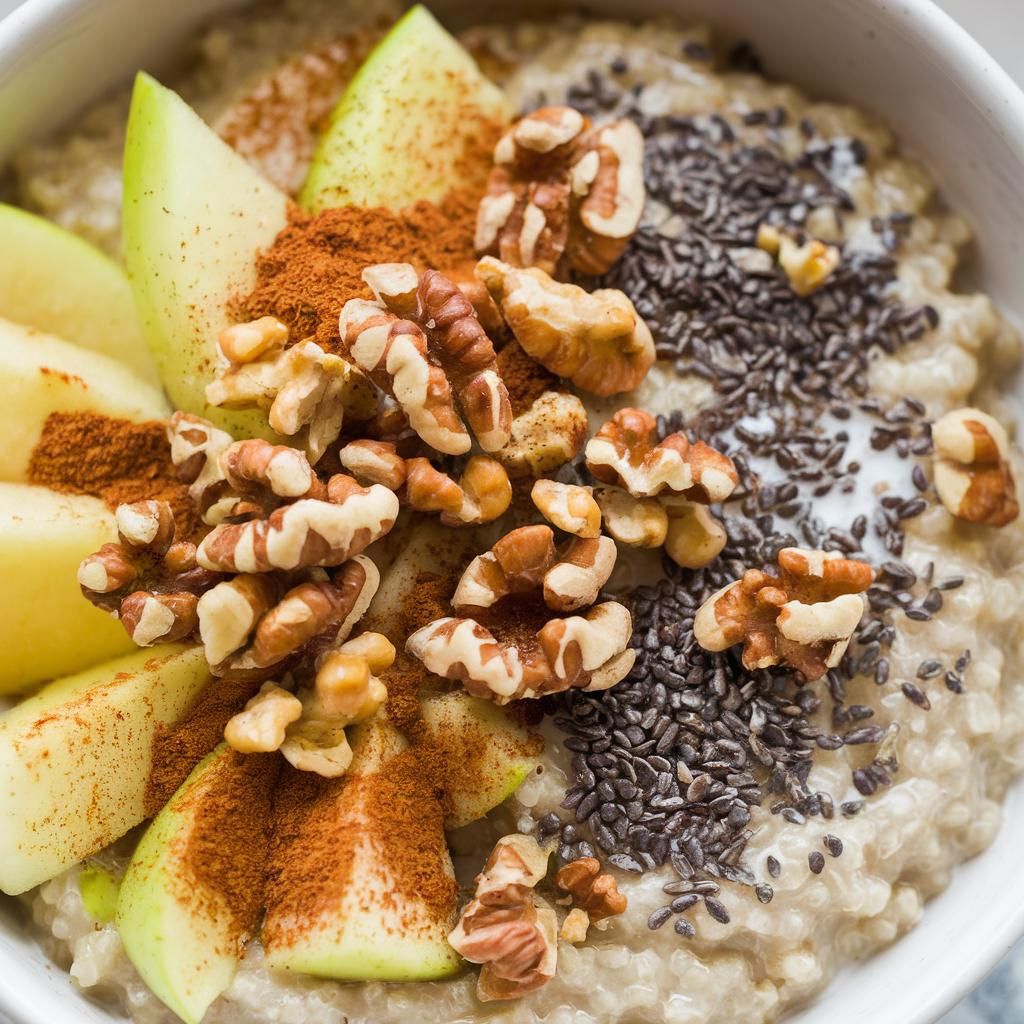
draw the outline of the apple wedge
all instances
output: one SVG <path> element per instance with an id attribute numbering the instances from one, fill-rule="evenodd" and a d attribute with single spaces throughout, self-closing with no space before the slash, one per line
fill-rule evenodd
<path id="1" fill-rule="evenodd" d="M 384 205 L 398 210 L 422 199 L 437 201 L 460 187 L 483 187 L 492 149 L 512 113 L 503 92 L 483 75 L 470 55 L 422 5 L 415 6 L 398 21 L 367 58 L 338 103 L 318 147 L 300 197 L 300 204 L 313 212 L 344 205 Z"/>
<path id="2" fill-rule="evenodd" d="M 232 297 L 246 293 L 254 282 L 256 253 L 270 245 L 287 220 L 289 199 L 259 175 L 200 119 L 182 99 L 142 72 L 136 78 L 126 137 L 124 164 L 123 244 L 126 265 L 151 349 L 167 391 L 176 407 L 208 418 L 236 436 L 272 436 L 263 413 L 229 412 L 206 405 L 205 390 L 215 371 L 219 357 L 216 347 L 217 334 L 229 321 L 227 306 Z"/>
<path id="3" fill-rule="evenodd" d="M 202 761 L 146 830 L 121 881 L 115 919 L 126 954 L 153 993 L 187 1024 L 199 1024 L 210 1004 L 230 985 L 244 950 L 244 943 L 257 929 L 261 904 L 262 879 L 268 847 L 272 791 L 282 759 L 272 755 L 243 755 L 222 744 Z"/>
<path id="4" fill-rule="evenodd" d="M 278 813 L 262 936 L 269 967 L 341 980 L 415 981 L 443 978 L 460 970 L 460 960 L 446 940 L 455 920 L 457 891 L 438 804 L 418 788 L 415 762 L 400 735 L 385 722 L 376 722 L 353 737 L 355 759 L 348 775 L 338 780 L 314 782 L 285 767 L 277 797 Z"/>
<path id="5" fill-rule="evenodd" d="M 12 206 L 0 202 L 0 317 L 51 334 L 106 356 L 129 367 L 151 386 L 159 387 L 159 377 L 147 347 L 131 288 L 124 271 L 94 246 L 49 221 Z"/>
<path id="6" fill-rule="evenodd" d="M 166 417 L 169 411 L 162 394 L 122 364 L 107 357 L 22 325 L 0 319 L 0 378 L 4 383 L 4 415 L 8 422 L 4 432 L 4 443 L 0 450 L 0 481 L 25 481 L 32 451 L 40 437 L 44 423 L 51 412 L 88 410 L 136 421 Z"/>
<path id="7" fill-rule="evenodd" d="M 537 770 L 543 745 L 539 736 L 532 735 L 516 721 L 508 711 L 489 702 L 462 692 L 426 694 L 419 703 L 428 734 L 437 743 L 450 770 L 448 781 L 449 812 L 445 822 L 445 829 L 457 829 L 483 817 L 513 794 L 532 771 Z"/>
<path id="8" fill-rule="evenodd" d="M 0 718 L 0 891 L 20 894 L 113 842 L 143 819 L 146 784 L 151 769 L 152 743 L 157 730 L 178 720 L 212 679 L 200 646 L 168 645 L 155 653 L 146 649 L 50 684 Z"/>
<path id="9" fill-rule="evenodd" d="M 81 559 L 117 537 L 113 514 L 95 497 L 58 494 L 46 488 L 0 482 L 0 563 L 4 568 L 4 583 L 0 590 L 0 619 L 3 623 L 4 653 L 0 663 L 0 694 L 16 692 L 38 682 L 77 671 L 136 649 L 121 624 L 83 599 L 75 574 Z"/>

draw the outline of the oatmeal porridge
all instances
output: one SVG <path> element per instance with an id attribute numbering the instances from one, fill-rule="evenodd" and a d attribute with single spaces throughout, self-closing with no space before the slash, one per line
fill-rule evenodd
<path id="1" fill-rule="evenodd" d="M 348 4 L 282 4 L 233 15 L 202 34 L 177 89 L 270 183 L 275 230 L 251 250 L 256 271 L 226 295 L 219 356 L 203 369 L 207 408 L 244 418 L 207 422 L 167 377 L 176 357 L 156 359 L 177 413 L 154 430 L 93 411 L 53 410 L 38 434 L 26 481 L 117 507 L 117 535 L 78 569 L 84 596 L 118 617 L 138 646 L 173 640 L 217 680 L 161 712 L 134 812 L 98 845 L 61 857 L 20 892 L 47 946 L 83 990 L 147 1024 L 178 1019 L 229 1022 L 468 1020 L 706 1024 L 775 1022 L 819 993 L 838 969 L 899 939 L 964 862 L 994 840 L 1004 791 L 1024 764 L 1024 697 L 1018 685 L 1024 550 L 1014 482 L 1023 469 L 1003 382 L 1019 363 L 1020 338 L 987 297 L 953 290 L 969 231 L 875 117 L 764 78 L 748 48 L 725 53 L 705 27 L 571 19 L 473 28 L 459 38 L 485 75 L 474 127 L 444 175 L 407 203 L 367 197 L 365 181 L 323 187 L 325 139 L 345 130 L 346 99 L 388 58 L 392 9 L 367 22 Z M 100 105 L 67 134 L 21 153 L 14 166 L 20 204 L 119 255 L 127 94 Z M 151 899 L 177 833 L 192 851 L 188 875 L 229 905 L 224 977 L 190 1003 L 141 939 L 156 926 Z M 125 258 L 135 284 L 141 245 L 125 174 Z M 112 470 L 85 473 L 58 457 L 69 442 Z M 287 602 L 308 618 L 323 617 L 297 640 L 284 634 Z M 379 961 L 352 937 L 358 925 L 396 953 Z M 188 809 L 198 807 L 217 835 L 201 837 Z"/>

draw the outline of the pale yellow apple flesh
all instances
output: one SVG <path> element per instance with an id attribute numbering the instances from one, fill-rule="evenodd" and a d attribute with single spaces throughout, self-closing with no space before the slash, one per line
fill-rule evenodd
<path id="1" fill-rule="evenodd" d="M 17 692 L 32 684 L 74 672 L 136 649 L 120 623 L 85 600 L 75 577 L 81 559 L 117 537 L 113 514 L 95 497 L 58 494 L 46 488 L 0 482 L 0 561 L 4 575 L 0 593 L 0 619 L 3 623 L 4 649 L 0 664 L 0 694 Z"/>
<path id="2" fill-rule="evenodd" d="M 231 984 L 246 940 L 256 928 L 260 906 L 259 890 L 269 837 L 272 788 L 282 759 L 272 755 L 240 755 L 223 744 L 204 759 L 149 826 L 136 849 L 120 887 L 115 920 L 126 953 L 151 991 L 187 1024 L 199 1024 L 210 1004 Z M 217 866 L 218 846 L 224 857 L 236 858 L 235 863 Z M 236 880 L 248 870 L 250 885 Z M 233 885 L 222 880 L 235 872 Z"/>
<path id="3" fill-rule="evenodd" d="M 130 285 L 123 270 L 103 253 L 79 237 L 49 221 L 12 206 L 0 202 L 0 317 L 48 333 L 123 363 L 151 385 L 160 386 L 156 368 L 148 349 Z"/>
<path id="4" fill-rule="evenodd" d="M 455 920 L 456 902 L 454 875 L 438 808 L 427 799 L 417 806 L 415 787 L 394 784 L 394 775 L 404 756 L 402 737 L 383 721 L 363 729 L 354 739 L 355 760 L 348 776 L 322 785 L 317 796 L 304 804 L 301 816 L 278 826 L 262 934 L 269 967 L 342 980 L 414 981 L 443 978 L 460 970 L 460 960 L 446 940 Z M 408 842 L 408 836 L 389 842 L 404 815 L 416 812 L 416 853 L 422 878 L 436 879 L 447 895 L 442 905 L 431 904 L 409 884 L 408 871 L 397 864 L 391 848 L 394 842 Z M 287 768 L 279 786 L 278 806 L 290 804 L 310 783 Z M 325 852 L 315 871 L 309 869 L 307 857 L 310 848 Z"/>
<path id="5" fill-rule="evenodd" d="M 211 679 L 201 646 L 170 645 L 154 650 L 142 650 L 50 684 L 0 718 L 0 890 L 13 895 L 28 890 L 113 842 L 143 819 L 146 786 L 152 763 L 153 739 L 158 730 L 179 720 Z"/>
<path id="6" fill-rule="evenodd" d="M 0 481 L 25 481 L 32 452 L 41 435 L 46 418 L 53 412 L 93 411 L 109 416 L 138 421 L 165 417 L 170 412 L 162 393 L 138 377 L 132 370 L 108 357 L 16 323 L 0 320 L 0 377 L 2 381 L 5 422 L 3 444 L 0 448 Z"/>
<path id="7" fill-rule="evenodd" d="M 229 412 L 206 405 L 205 391 L 218 366 L 217 333 L 229 323 L 228 302 L 250 290 L 255 280 L 255 256 L 270 245 L 287 220 L 289 199 L 259 175 L 200 119 L 182 99 L 142 72 L 136 79 L 127 131 L 124 165 L 123 246 L 126 266 L 152 351 L 165 387 L 176 408 L 206 417 L 238 436 L 271 436 L 263 412 Z"/>
<path id="8" fill-rule="evenodd" d="M 400 19 L 372 52 L 349 84 L 331 116 L 330 123 L 318 147 L 299 199 L 302 206 L 313 211 L 346 205 L 383 205 L 399 210 L 421 199 L 437 201 L 460 187 L 480 186 L 491 148 L 512 112 L 503 92 L 483 76 L 470 54 L 419 4 Z"/>

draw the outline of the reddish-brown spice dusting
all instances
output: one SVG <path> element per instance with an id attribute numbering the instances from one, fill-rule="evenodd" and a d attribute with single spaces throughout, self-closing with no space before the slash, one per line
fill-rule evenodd
<path id="1" fill-rule="evenodd" d="M 512 341 L 498 352 L 497 361 L 498 371 L 508 391 L 513 413 L 516 417 L 528 409 L 545 391 L 560 390 L 559 380 L 528 355 L 517 342 Z"/>
<path id="2" fill-rule="evenodd" d="M 338 317 L 343 304 L 352 297 L 373 298 L 360 275 L 367 266 L 387 262 L 410 262 L 420 269 L 449 270 L 474 259 L 473 241 L 477 194 L 458 190 L 437 204 L 422 200 L 404 211 L 346 206 L 311 215 L 293 209 L 288 225 L 279 233 L 270 249 L 257 258 L 257 285 L 249 295 L 236 301 L 233 310 L 239 321 L 271 314 L 289 325 L 295 340 L 311 336 L 328 348 L 338 345 Z"/>
<path id="3" fill-rule="evenodd" d="M 145 798 L 146 817 L 154 816 L 170 798 L 199 761 L 223 740 L 223 733 L 229 719 L 240 710 L 259 688 L 260 682 L 242 682 L 215 679 L 203 691 L 187 715 L 175 725 L 157 731 L 153 741 L 150 775 L 147 780 Z"/>
<path id="4" fill-rule="evenodd" d="M 218 917 L 226 911 L 230 916 L 230 948 L 222 952 L 241 955 L 243 941 L 256 932 L 263 903 L 263 881 L 272 821 L 272 792 L 280 770 L 281 759 L 275 755 L 242 755 L 230 750 L 211 765 L 199 784 L 188 792 L 179 808 L 190 820 L 181 853 L 184 870 L 179 880 L 178 899 L 194 913 Z"/>
<path id="5" fill-rule="evenodd" d="M 30 459 L 28 481 L 63 493 L 86 494 L 101 498 L 112 510 L 122 503 L 150 499 L 168 501 L 172 506 L 180 536 L 193 538 L 201 531 L 201 525 L 186 486 L 177 479 L 171 459 L 165 424 L 161 421 L 134 422 L 87 411 L 50 413 Z"/>

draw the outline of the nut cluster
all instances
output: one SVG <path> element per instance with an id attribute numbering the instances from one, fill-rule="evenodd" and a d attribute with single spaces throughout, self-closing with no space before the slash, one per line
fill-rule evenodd
<path id="1" fill-rule="evenodd" d="M 549 273 L 567 269 L 594 275 L 606 273 L 622 253 L 639 224 L 645 201 L 642 134 L 630 120 L 619 120 L 594 128 L 587 117 L 569 106 L 539 108 L 523 117 L 500 139 L 494 150 L 494 168 L 477 215 L 476 246 L 478 253 L 495 255 L 516 266 L 536 266 Z"/>
<path id="2" fill-rule="evenodd" d="M 1019 513 L 1016 484 L 1008 459 L 1009 445 L 1006 432 L 1002 425 L 991 416 L 977 409 L 963 408 L 949 412 L 933 424 L 932 431 L 934 446 L 934 477 L 936 489 L 943 504 L 952 515 L 964 521 L 1001 528 L 1016 519 Z"/>
<path id="3" fill-rule="evenodd" d="M 743 643 L 743 664 L 749 671 L 784 664 L 800 672 L 810 682 L 821 678 L 840 661 L 865 610 L 864 593 L 874 580 L 874 572 L 866 563 L 841 557 L 839 553 L 787 548 L 778 553 L 779 575 L 775 577 L 751 568 L 741 578 L 716 592 L 698 610 L 694 623 L 694 638 L 707 651 L 719 651 Z"/>
<path id="4" fill-rule="evenodd" d="M 225 738 L 229 745 L 243 753 L 279 751 L 296 769 L 334 778 L 344 775 L 354 757 L 344 729 L 373 717 L 387 699 L 387 689 L 377 676 L 394 662 L 395 649 L 388 639 L 379 633 L 365 633 L 326 654 L 320 661 L 312 689 L 300 689 L 296 694 L 269 680 L 244 709 L 229 720 L 225 730 Z"/>
<path id="5" fill-rule="evenodd" d="M 619 892 L 616 881 L 612 875 L 602 872 L 600 862 L 594 857 L 583 857 L 565 864 L 555 875 L 555 885 L 561 890 L 571 895 L 578 908 L 586 912 L 589 922 L 593 923 L 624 913 L 628 904 L 627 898 Z"/>
<path id="6" fill-rule="evenodd" d="M 448 941 L 459 954 L 471 962 L 483 965 L 478 979 L 477 994 L 483 1002 L 518 998 L 543 986 L 555 975 L 557 963 L 557 920 L 554 911 L 535 896 L 534 889 L 546 876 L 548 855 L 532 837 L 515 834 L 499 839 L 477 879 L 474 897 L 465 907 Z"/>
<path id="7" fill-rule="evenodd" d="M 198 604 L 201 596 L 221 579 L 219 574 L 198 564 L 195 544 L 177 540 L 173 511 L 166 501 L 145 500 L 119 506 L 116 512 L 118 542 L 106 544 L 98 551 L 84 559 L 78 569 L 77 578 L 84 596 L 97 606 L 116 615 L 136 645 L 143 647 L 186 639 L 194 634 L 198 625 Z"/>
<path id="8" fill-rule="evenodd" d="M 842 257 L 839 249 L 816 239 L 807 239 L 801 243 L 774 225 L 762 224 L 759 228 L 757 236 L 757 246 L 777 259 L 797 296 L 806 297 L 821 288 L 838 268 Z"/>
<path id="9" fill-rule="evenodd" d="M 338 356 L 327 352 L 310 339 L 288 347 L 289 333 L 285 325 L 272 317 L 263 317 L 255 321 L 228 326 L 218 336 L 219 349 L 228 363 L 207 387 L 206 398 L 211 405 L 229 408 L 259 408 L 267 411 L 270 426 L 281 435 L 299 438 L 311 460 L 316 463 L 340 433 L 346 409 L 350 408 L 365 420 L 374 413 L 374 398 L 367 382 L 353 366 Z"/>
<path id="10" fill-rule="evenodd" d="M 615 544 L 607 538 L 573 538 L 562 551 L 555 548 L 553 532 L 546 526 L 528 526 L 513 531 L 468 565 L 451 600 L 458 617 L 441 618 L 416 631 L 407 640 L 406 649 L 433 673 L 463 684 L 470 693 L 501 703 L 577 688 L 592 691 L 612 687 L 629 673 L 636 655 L 628 646 L 632 631 L 632 618 L 624 605 L 611 601 L 593 605 L 615 564 Z M 502 606 L 505 598 L 526 596 L 532 599 L 540 594 L 542 607 L 566 617 L 550 617 L 534 636 L 517 635 Z M 588 608 L 584 615 L 566 614 Z"/>

